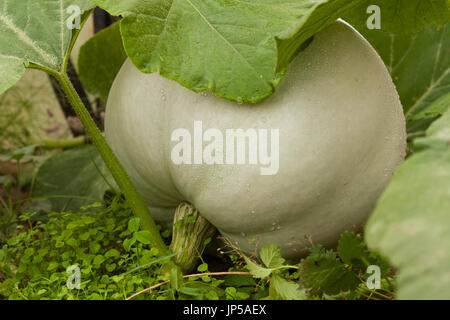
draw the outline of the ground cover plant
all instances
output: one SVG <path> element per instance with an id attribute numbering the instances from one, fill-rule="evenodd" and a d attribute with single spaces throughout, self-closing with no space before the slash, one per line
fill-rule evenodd
<path id="1" fill-rule="evenodd" d="M 145 1 L 82 0 L 0 0 L 0 135 L 3 139 L 0 150 L 0 297 L 7 299 L 287 299 L 449 299 L 450 173 L 450 3 L 446 0 L 351 0 Z M 42 117 L 16 116 L 33 108 L 32 102 L 10 99 L 28 68 L 47 73 L 68 123 L 61 137 L 44 137 L 34 132 L 42 125 Z M 91 15 L 96 19 L 96 34 L 81 47 L 77 67 L 72 65 L 71 54 L 82 28 Z M 245 131 L 249 149 L 239 156 L 239 144 L 228 150 L 227 130 Z M 72 130 L 74 117 L 85 129 Z M 99 29 L 99 19 L 109 25 Z"/>

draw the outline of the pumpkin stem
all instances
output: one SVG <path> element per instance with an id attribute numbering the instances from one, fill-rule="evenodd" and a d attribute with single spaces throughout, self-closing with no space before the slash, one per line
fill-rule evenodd
<path id="1" fill-rule="evenodd" d="M 211 223 L 201 216 L 198 210 L 191 204 L 183 202 L 179 205 L 175 211 L 173 229 L 172 241 L 170 246 L 171 252 L 182 252 L 174 258 L 175 262 L 182 270 L 186 274 L 193 270 L 197 263 L 206 246 L 217 231 L 215 227 Z"/>
<path id="2" fill-rule="evenodd" d="M 152 246 L 157 248 L 161 257 L 169 255 L 170 253 L 160 234 L 156 224 L 151 216 L 146 204 L 138 192 L 127 174 L 105 139 L 74 87 L 67 74 L 67 68 L 69 61 L 71 52 L 81 30 L 81 28 L 75 31 L 65 55 L 64 60 L 59 71 L 57 70 L 31 63 L 27 67 L 43 71 L 53 76 L 58 80 L 62 88 L 75 112 L 82 123 L 87 134 L 98 151 L 112 175 L 115 181 L 124 195 L 127 202 L 135 215 L 140 218 L 142 228 L 150 232 L 152 239 Z M 177 269 L 171 260 L 167 264 L 173 269 Z M 93 9 L 84 17 L 83 24 L 87 21 L 87 17 L 92 13 Z"/>
<path id="3" fill-rule="evenodd" d="M 60 82 L 71 104 L 83 125 L 88 135 L 98 151 L 115 180 L 120 189 L 125 196 L 126 200 L 136 216 L 140 218 L 141 224 L 144 230 L 148 230 L 152 237 L 152 241 L 151 245 L 159 250 L 161 256 L 167 256 L 169 251 L 162 238 L 156 225 L 149 212 L 146 204 L 136 189 L 131 180 L 125 171 L 98 128 L 81 100 L 66 73 L 55 73 L 55 75 Z"/>

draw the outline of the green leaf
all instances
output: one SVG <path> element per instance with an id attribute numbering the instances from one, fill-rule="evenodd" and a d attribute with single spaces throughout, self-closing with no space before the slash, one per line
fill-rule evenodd
<path id="1" fill-rule="evenodd" d="M 146 268 L 157 263 L 160 263 L 164 261 L 168 260 L 177 255 L 181 253 L 179 252 L 175 253 L 173 253 L 167 256 L 162 257 L 149 262 L 132 269 L 122 274 L 122 276 L 129 274 L 141 269 Z M 128 251 L 130 250 L 131 246 L 137 240 L 134 237 L 130 239 L 126 239 L 124 242 L 124 248 Z"/>
<path id="2" fill-rule="evenodd" d="M 450 27 L 448 23 L 439 29 L 435 26 L 431 26 L 417 34 L 409 35 L 403 35 L 395 33 L 388 33 L 378 30 L 368 30 L 366 26 L 358 29 L 369 41 L 379 53 L 391 74 L 402 102 L 407 121 L 407 128 L 409 133 L 423 131 L 428 127 L 431 121 L 426 121 L 421 117 L 416 117 L 420 112 L 428 113 L 427 108 L 434 108 L 431 104 L 450 91 L 450 61 L 448 51 L 450 44 Z"/>
<path id="3" fill-rule="evenodd" d="M 0 52 L 0 94 L 4 93 L 8 89 L 18 82 L 25 74 L 25 68 L 24 64 L 22 60 L 15 57 L 11 57 L 3 56 Z"/>
<path id="4" fill-rule="evenodd" d="M 341 235 L 338 243 L 337 252 L 342 261 L 346 264 L 355 266 L 359 267 L 363 267 L 365 265 L 360 263 L 361 259 L 368 260 L 368 253 L 365 247 L 364 240 L 360 237 L 356 236 L 356 234 L 352 232 L 346 232 Z"/>
<path id="5" fill-rule="evenodd" d="M 260 253 L 260 257 L 262 261 L 267 268 L 275 268 L 279 267 L 283 265 L 285 261 L 286 260 L 282 258 L 281 251 L 280 247 L 274 244 L 270 244 L 272 245 L 267 245 L 261 249 Z"/>
<path id="6" fill-rule="evenodd" d="M 132 218 L 131 218 L 128 223 L 128 231 L 132 233 L 137 232 L 139 229 L 140 223 L 140 219 L 136 217 Z"/>
<path id="7" fill-rule="evenodd" d="M 50 263 L 47 268 L 47 271 L 52 271 L 58 268 L 59 265 L 58 262 L 53 261 L 51 262 Z"/>
<path id="8" fill-rule="evenodd" d="M 90 252 L 94 254 L 98 253 L 101 248 L 101 245 L 99 243 L 95 242 L 90 242 L 89 244 Z"/>
<path id="9" fill-rule="evenodd" d="M 390 270 L 390 266 L 387 260 L 376 252 L 371 252 L 367 249 L 362 237 L 358 236 L 353 232 L 344 232 L 341 236 L 338 242 L 337 252 L 341 260 L 346 264 L 352 267 L 357 269 L 365 275 L 368 265 L 376 265 L 381 268 L 382 276 L 389 274 Z"/>
<path id="10" fill-rule="evenodd" d="M 107 264 L 106 266 L 106 270 L 109 272 L 111 272 L 115 270 L 116 268 L 116 264 L 114 263 L 110 264 Z"/>
<path id="11" fill-rule="evenodd" d="M 131 246 L 136 242 L 136 237 L 132 237 L 132 238 L 125 239 L 123 242 L 123 246 L 126 251 L 130 251 L 131 250 Z"/>
<path id="12" fill-rule="evenodd" d="M 236 287 L 249 286 L 256 286 L 256 282 L 253 277 L 246 275 L 225 275 L 223 285 L 226 286 Z"/>
<path id="13" fill-rule="evenodd" d="M 367 28 L 367 21 L 373 13 L 367 13 L 369 6 L 376 5 L 380 8 L 381 28 L 383 32 L 402 34 L 412 34 L 423 30 L 431 24 L 442 26 L 450 21 L 450 2 L 447 0 L 366 0 L 350 13 L 352 22 L 359 29 Z M 345 20 L 349 16 L 344 16 Z"/>
<path id="14" fill-rule="evenodd" d="M 181 288 L 180 288 L 179 292 L 186 295 L 190 296 L 194 296 L 194 297 L 198 296 L 202 296 L 203 292 L 203 290 L 197 288 L 183 287 Z"/>
<path id="15" fill-rule="evenodd" d="M 426 137 L 422 138 L 418 138 L 414 141 L 414 145 L 417 152 L 431 148 L 436 150 L 447 151 L 450 145 L 450 108 L 440 119 L 436 121 L 430 126 L 426 132 Z"/>
<path id="16" fill-rule="evenodd" d="M 121 32 L 125 49 L 132 61 L 142 72 L 151 73 L 159 71 L 162 76 L 177 81 L 182 85 L 196 92 L 210 90 L 220 97 L 240 102 L 257 102 L 271 95 L 275 87 L 280 81 L 289 62 L 303 44 L 317 32 L 333 22 L 345 11 L 354 7 L 363 0 L 327 0 L 318 2 L 310 0 L 249 0 L 245 1 L 215 0 L 192 0 L 180 1 L 174 0 L 136 1 L 94 0 L 94 2 L 114 15 L 122 15 Z"/>
<path id="17" fill-rule="evenodd" d="M 67 12 L 69 6 L 74 5 L 80 8 L 81 13 L 85 12 L 93 7 L 89 0 L 20 0 L 0 0 L 0 95 L 13 85 L 24 75 L 25 69 L 31 63 L 53 70 L 60 71 L 65 56 L 71 42 L 73 31 L 67 27 L 67 23 L 73 12 Z"/>
<path id="18" fill-rule="evenodd" d="M 208 265 L 207 263 L 203 263 L 201 264 L 197 267 L 197 270 L 200 272 L 206 272 L 208 269 Z"/>
<path id="19" fill-rule="evenodd" d="M 37 295 L 41 295 L 47 292 L 47 290 L 45 289 L 40 289 L 37 293 Z"/>
<path id="20" fill-rule="evenodd" d="M 83 85 L 91 94 L 99 96 L 105 106 L 110 89 L 116 76 L 127 57 L 123 47 L 122 40 L 120 33 L 120 23 L 114 23 L 113 25 L 97 33 L 91 38 L 81 47 L 78 62 L 79 78 Z"/>
<path id="21" fill-rule="evenodd" d="M 139 231 L 135 233 L 136 240 L 143 244 L 150 245 L 152 241 L 152 238 L 150 232 L 147 230 L 142 230 L 144 231 Z"/>
<path id="22" fill-rule="evenodd" d="M 79 243 L 75 238 L 71 238 L 67 240 L 66 243 L 68 245 L 75 249 L 76 248 L 78 248 L 80 244 Z"/>
<path id="23" fill-rule="evenodd" d="M 323 292 L 327 294 L 337 294 L 344 291 L 353 290 L 359 285 L 360 281 L 356 275 L 350 269 L 346 268 L 337 258 L 334 252 L 318 246 L 311 249 L 311 253 L 307 258 L 303 259 L 300 265 L 300 282 L 305 288 L 309 288 L 318 293 Z"/>
<path id="24" fill-rule="evenodd" d="M 81 148 L 66 151 L 56 154 L 45 161 L 39 169 L 36 178 L 36 182 L 35 195 L 39 197 L 48 197 L 54 211 L 58 211 L 77 210 L 81 207 L 98 201 L 102 201 L 105 191 L 111 189 L 113 180 L 99 154 L 93 146 L 88 146 Z"/>
<path id="25" fill-rule="evenodd" d="M 444 114 L 450 107 L 450 92 L 447 93 L 436 100 L 427 107 L 410 119 L 413 120 L 430 119 L 438 117 Z"/>
<path id="26" fill-rule="evenodd" d="M 34 161 L 38 161 L 42 159 L 44 157 L 40 156 L 35 156 L 34 154 L 36 150 L 37 146 L 38 145 L 30 145 L 32 146 L 27 146 L 7 153 L 5 154 L 0 155 L 0 161 L 9 161 L 13 160 L 22 163 L 22 164 L 27 162 Z"/>
<path id="27" fill-rule="evenodd" d="M 420 143 L 428 145 L 431 147 L 435 147 L 441 149 L 450 148 L 450 110 L 447 110 L 446 112 L 440 119 L 433 123 L 427 131 L 427 137 L 419 139 L 416 142 L 417 144 Z"/>
<path id="28" fill-rule="evenodd" d="M 406 161 L 394 175 L 392 182 L 380 199 L 374 212 L 368 222 L 366 229 L 366 239 L 369 247 L 376 249 L 383 253 L 399 271 L 397 279 L 398 299 L 450 299 L 450 217 L 449 213 L 450 203 L 450 111 L 448 111 L 428 129 L 426 138 L 415 140 L 422 146 L 421 151 L 415 154 Z"/>
<path id="29" fill-rule="evenodd" d="M 85 232 L 79 236 L 79 239 L 83 241 L 86 241 L 88 238 L 89 240 L 90 234 L 89 232 Z"/>
<path id="30" fill-rule="evenodd" d="M 299 285 L 296 283 L 287 280 L 277 275 L 273 275 L 271 278 L 271 286 L 276 292 L 281 299 L 288 300 L 306 300 L 306 294 L 304 290 L 300 290 Z"/>
<path id="31" fill-rule="evenodd" d="M 247 265 L 246 266 L 249 271 L 254 277 L 259 278 L 265 278 L 269 276 L 272 272 L 272 271 L 273 270 L 262 267 L 257 264 L 253 262 L 248 258 L 244 256 L 244 258 L 246 262 Z"/>
<path id="32" fill-rule="evenodd" d="M 99 265 L 101 264 L 106 260 L 104 256 L 100 255 L 96 255 L 93 261 L 94 266 L 95 265 Z"/>
<path id="33" fill-rule="evenodd" d="M 277 70 L 281 70 L 287 66 L 290 62 L 302 48 L 308 44 L 308 40 L 325 27 L 333 23 L 345 13 L 354 11 L 358 5 L 365 0 L 334 0 L 328 1 L 305 0 L 297 2 L 299 6 L 307 9 L 305 15 L 297 18 L 293 26 L 285 30 L 276 37 L 278 55 Z"/>
<path id="34" fill-rule="evenodd" d="M 174 267 L 170 269 L 170 284 L 171 288 L 175 290 L 179 290 L 183 283 L 183 279 L 181 271 L 178 268 Z"/>

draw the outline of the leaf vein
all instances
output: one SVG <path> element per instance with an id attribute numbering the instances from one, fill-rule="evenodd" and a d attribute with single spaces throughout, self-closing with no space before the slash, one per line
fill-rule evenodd
<path id="1" fill-rule="evenodd" d="M 4 15 L 0 15 L 0 21 L 4 23 L 4 25 L 14 33 L 26 44 L 41 56 L 46 62 L 55 67 L 56 67 L 56 58 L 49 55 L 36 45 L 36 43 L 22 30 L 15 25 L 8 17 L 3 14 Z"/>
<path id="2" fill-rule="evenodd" d="M 218 34 L 221 39 L 236 53 L 240 56 L 247 65 L 249 65 L 252 70 L 257 76 L 258 80 L 260 78 L 259 74 L 255 68 L 238 50 L 220 33 L 209 21 L 198 9 L 190 0 L 186 1 L 194 8 L 204 21 L 214 32 Z"/>

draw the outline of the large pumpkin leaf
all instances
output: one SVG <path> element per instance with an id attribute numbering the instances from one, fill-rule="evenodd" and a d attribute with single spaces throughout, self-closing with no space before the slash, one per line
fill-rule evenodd
<path id="1" fill-rule="evenodd" d="M 92 146 L 89 146 L 62 152 L 51 157 L 40 167 L 36 178 L 35 195 L 38 197 L 48 197 L 54 211 L 77 210 L 82 206 L 90 204 L 97 201 L 101 201 L 105 192 L 109 189 L 116 188 L 112 178 L 110 174 L 96 149 Z"/>
<path id="2" fill-rule="evenodd" d="M 115 15 L 122 15 L 121 29 L 125 50 L 133 62 L 142 72 L 149 73 L 159 71 L 161 75 L 173 80 L 194 91 L 212 90 L 217 96 L 237 101 L 256 102 L 271 95 L 279 82 L 288 64 L 302 44 L 317 32 L 333 22 L 344 12 L 356 6 L 361 0 L 326 0 L 322 1 L 300 0 L 177 0 L 134 1 L 92 0 L 98 5 Z"/>
<path id="3" fill-rule="evenodd" d="M 78 61 L 79 69 L 78 67 L 80 80 L 85 88 L 92 94 L 99 96 L 105 105 L 111 87 L 116 76 L 127 57 L 123 47 L 122 40 L 120 33 L 120 23 L 114 23 L 114 24 L 96 34 L 91 38 L 81 47 Z"/>
<path id="4" fill-rule="evenodd" d="M 427 108 L 436 109 L 432 103 L 444 95 L 450 92 L 450 25 L 448 24 L 439 29 L 435 26 L 431 26 L 417 34 L 405 35 L 384 32 L 380 30 L 369 30 L 365 27 L 358 29 L 371 43 L 381 56 L 391 74 L 401 99 L 407 120 L 408 133 L 412 133 L 426 129 L 433 119 L 428 119 L 424 117 L 415 117 L 420 113 L 428 113 Z"/>
<path id="5" fill-rule="evenodd" d="M 421 151 L 409 158 L 394 175 L 392 182 L 378 202 L 377 206 L 366 227 L 366 241 L 371 248 L 379 250 L 388 257 L 395 267 L 399 269 L 398 282 L 398 299 L 450 299 L 450 111 L 448 111 L 427 130 L 427 137 L 415 140 L 416 149 Z"/>
<path id="6" fill-rule="evenodd" d="M 381 27 L 381 31 L 390 33 L 401 34 L 412 34 L 423 30 L 431 24 L 442 26 L 450 22 L 450 1 L 446 0 L 365 0 L 351 13 L 353 24 L 360 29 L 366 28 L 369 14 L 373 14 L 373 10 L 368 12 L 368 8 L 375 5 L 380 8 L 379 15 Z"/>
<path id="7" fill-rule="evenodd" d="M 68 20 L 73 16 L 74 11 L 68 10 L 70 6 L 77 6 L 80 10 L 80 14 L 93 7 L 89 0 L 0 0 L 0 94 L 12 86 L 24 75 L 25 69 L 31 63 L 54 70 L 60 71 L 66 52 L 69 48 L 74 30 L 70 29 L 67 25 Z"/>

